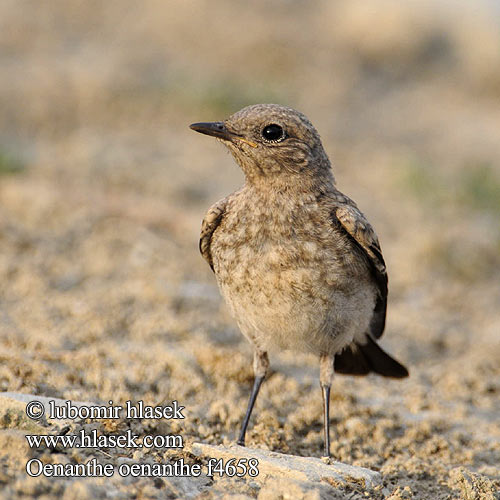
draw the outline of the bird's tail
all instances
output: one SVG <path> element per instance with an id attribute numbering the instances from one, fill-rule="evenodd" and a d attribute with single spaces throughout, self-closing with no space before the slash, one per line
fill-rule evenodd
<path id="1" fill-rule="evenodd" d="M 370 371 L 386 377 L 401 378 L 407 377 L 409 373 L 405 366 L 400 363 L 384 351 L 370 335 L 367 335 L 367 344 L 362 344 L 353 342 L 341 352 L 335 355 L 334 367 L 336 372 L 343 374 L 358 375 L 367 375 Z"/>

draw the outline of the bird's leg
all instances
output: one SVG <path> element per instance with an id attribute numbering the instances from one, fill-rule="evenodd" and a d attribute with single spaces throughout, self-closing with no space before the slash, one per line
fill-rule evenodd
<path id="1" fill-rule="evenodd" d="M 266 352 L 256 349 L 254 353 L 254 358 L 253 365 L 255 378 L 246 413 L 241 429 L 238 441 L 237 442 L 238 445 L 244 446 L 245 442 L 245 436 L 247 428 L 254 405 L 261 386 L 267 372 L 269 365 L 268 357 Z"/>
<path id="2" fill-rule="evenodd" d="M 330 456 L 329 408 L 330 406 L 330 390 L 334 373 L 334 357 L 329 355 L 320 355 L 320 383 L 322 391 L 323 400 L 324 416 L 324 456 L 329 458 Z"/>

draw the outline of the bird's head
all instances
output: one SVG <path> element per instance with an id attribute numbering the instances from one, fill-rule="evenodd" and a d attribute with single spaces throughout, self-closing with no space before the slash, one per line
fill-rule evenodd
<path id="1" fill-rule="evenodd" d="M 254 183 L 287 182 L 291 176 L 312 179 L 316 178 L 329 179 L 333 182 L 329 160 L 324 150 L 318 133 L 306 116 L 294 109 L 274 104 L 259 104 L 246 107 L 221 122 L 207 122 L 191 124 L 190 128 L 198 132 L 218 138 L 228 147 L 249 181 Z"/>

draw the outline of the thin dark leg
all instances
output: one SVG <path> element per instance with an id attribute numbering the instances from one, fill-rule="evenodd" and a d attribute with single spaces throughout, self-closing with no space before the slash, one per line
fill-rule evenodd
<path id="1" fill-rule="evenodd" d="M 320 356 L 320 383 L 322 390 L 324 414 L 324 456 L 328 458 L 330 457 L 330 443 L 329 422 L 330 390 L 334 373 L 334 357 L 331 355 L 325 354 Z"/>
<path id="2" fill-rule="evenodd" d="M 324 410 L 324 457 L 330 458 L 330 431 L 329 418 L 330 396 L 330 386 L 322 385 L 323 406 Z"/>
<path id="3" fill-rule="evenodd" d="M 239 437 L 237 444 L 243 446 L 245 445 L 245 436 L 247 428 L 254 405 L 261 386 L 265 376 L 256 376 L 255 378 L 246 413 L 241 429 Z"/>

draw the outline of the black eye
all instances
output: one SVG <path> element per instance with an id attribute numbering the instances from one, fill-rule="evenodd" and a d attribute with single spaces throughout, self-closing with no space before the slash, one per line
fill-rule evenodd
<path id="1" fill-rule="evenodd" d="M 262 137 L 267 141 L 274 142 L 278 142 L 285 139 L 285 133 L 282 127 L 276 124 L 270 124 L 265 127 L 262 131 Z"/>

